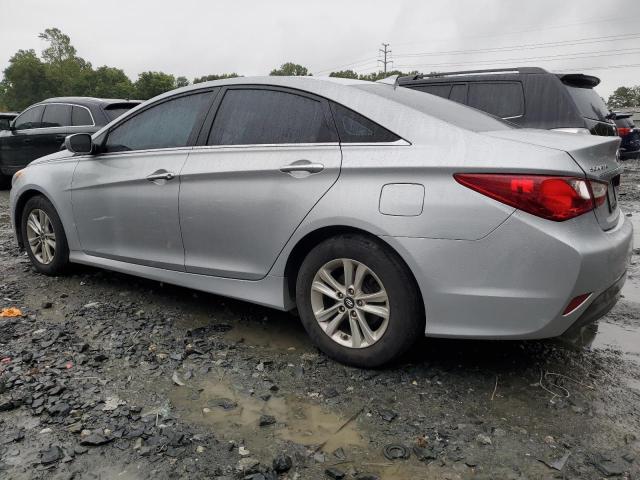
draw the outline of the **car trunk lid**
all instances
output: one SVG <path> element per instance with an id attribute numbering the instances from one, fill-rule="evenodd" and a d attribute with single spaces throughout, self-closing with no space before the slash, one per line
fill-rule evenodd
<path id="1" fill-rule="evenodd" d="M 553 132 L 531 129 L 516 129 L 485 133 L 490 136 L 544 147 L 567 152 L 589 179 L 608 183 L 608 189 L 607 200 L 594 211 L 599 224 L 605 230 L 613 228 L 617 223 L 620 212 L 617 201 L 620 178 L 623 168 L 618 161 L 618 149 L 621 140 L 617 137 L 605 137 Z"/>

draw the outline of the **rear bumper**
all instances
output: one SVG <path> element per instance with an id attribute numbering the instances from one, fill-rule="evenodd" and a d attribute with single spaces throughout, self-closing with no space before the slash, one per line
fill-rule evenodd
<path id="1" fill-rule="evenodd" d="M 576 335 L 582 328 L 596 321 L 608 313 L 616 304 L 620 297 L 620 293 L 626 281 L 627 275 L 626 270 L 625 273 L 612 285 L 591 302 L 589 306 L 571 326 L 562 334 L 571 337 Z"/>
<path id="2" fill-rule="evenodd" d="M 511 217 L 489 235 L 477 241 L 466 241 L 407 238 L 395 238 L 388 240 L 401 254 L 415 275 L 424 300 L 427 336 L 498 339 L 532 339 L 559 336 L 579 321 L 593 321 L 606 313 L 617 302 L 617 295 L 610 294 L 623 282 L 632 250 L 633 227 L 622 213 L 615 227 L 607 232 L 600 228 L 592 213 L 561 223 L 552 222 L 516 211 Z M 585 293 L 591 294 L 585 302 L 567 315 L 562 314 L 572 298 Z"/>

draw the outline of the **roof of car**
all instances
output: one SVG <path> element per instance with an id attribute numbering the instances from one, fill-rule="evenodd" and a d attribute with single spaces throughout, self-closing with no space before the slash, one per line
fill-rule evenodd
<path id="1" fill-rule="evenodd" d="M 117 99 L 112 99 L 89 97 L 52 97 L 39 102 L 40 104 L 53 103 L 73 103 L 83 105 L 94 105 L 103 106 L 112 104 L 123 103 L 141 103 L 141 100 Z"/>

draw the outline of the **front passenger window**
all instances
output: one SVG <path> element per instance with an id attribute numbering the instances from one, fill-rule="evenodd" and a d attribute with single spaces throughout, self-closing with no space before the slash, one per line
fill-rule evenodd
<path id="1" fill-rule="evenodd" d="M 168 100 L 147 109 L 118 125 L 109 133 L 105 146 L 105 152 L 114 152 L 142 150 L 183 147 L 187 145 L 191 133 L 204 108 L 208 107 L 212 92 L 205 92 L 180 97 Z"/>
<path id="2" fill-rule="evenodd" d="M 40 105 L 29 109 L 24 112 L 16 119 L 15 124 L 15 129 L 20 130 L 38 128 L 42 127 L 42 115 L 45 107 Z"/>

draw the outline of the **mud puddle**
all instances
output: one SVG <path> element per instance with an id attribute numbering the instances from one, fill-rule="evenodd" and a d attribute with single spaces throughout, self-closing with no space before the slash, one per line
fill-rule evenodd
<path id="1" fill-rule="evenodd" d="M 403 461 L 390 462 L 382 455 L 382 448 L 373 444 L 365 429 L 358 424 L 358 417 L 365 414 L 363 410 L 355 405 L 339 413 L 332 412 L 326 407 L 295 395 L 276 395 L 261 397 L 238 389 L 225 379 L 211 377 L 196 386 L 173 388 L 169 395 L 171 404 L 178 415 L 191 422 L 209 427 L 219 440 L 244 445 L 252 457 L 270 458 L 282 451 L 284 443 L 290 442 L 306 447 L 305 454 L 311 457 L 316 452 L 323 453 L 326 459 L 322 467 L 335 466 L 344 471 L 352 467 L 358 471 L 376 474 L 383 480 L 413 480 L 417 478 L 438 478 L 429 476 L 424 465 L 413 458 Z M 259 426 L 265 415 L 274 417 L 276 423 L 266 426 Z M 338 458 L 333 452 L 340 449 L 344 452 L 345 459 Z"/>
<path id="2" fill-rule="evenodd" d="M 620 325 L 601 321 L 597 326 L 597 332 L 590 346 L 592 349 L 605 349 L 609 348 L 621 351 L 625 356 L 634 361 L 640 363 L 640 329 Z"/>

